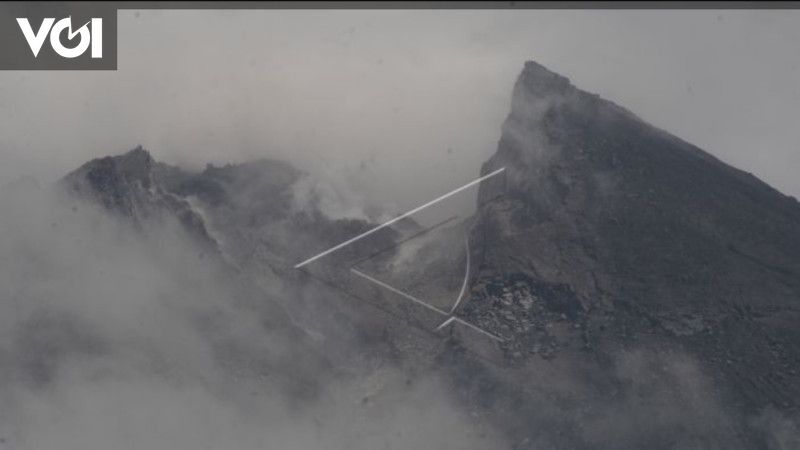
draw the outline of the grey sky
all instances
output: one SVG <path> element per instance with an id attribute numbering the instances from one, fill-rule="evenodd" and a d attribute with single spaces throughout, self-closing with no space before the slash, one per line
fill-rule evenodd
<path id="1" fill-rule="evenodd" d="M 322 175 L 349 179 L 350 188 L 374 200 L 403 208 L 421 203 L 477 176 L 479 164 L 494 152 L 513 83 L 525 60 L 533 59 L 570 78 L 577 86 L 619 103 L 651 123 L 701 147 L 729 163 L 752 172 L 789 195 L 800 196 L 800 48 L 800 12 L 792 11 L 289 11 L 120 11 L 119 16 L 119 70 L 115 72 L 0 72 L 0 184 L 26 173 L 48 182 L 92 157 L 122 152 L 140 143 L 162 161 L 201 167 L 206 162 L 225 163 L 263 156 L 285 158 Z"/>

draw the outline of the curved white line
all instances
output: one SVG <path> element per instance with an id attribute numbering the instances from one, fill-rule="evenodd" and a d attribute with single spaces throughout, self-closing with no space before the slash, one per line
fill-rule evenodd
<path id="1" fill-rule="evenodd" d="M 452 316 L 449 318 L 435 329 L 435 331 L 439 331 L 448 325 L 456 319 L 456 317 L 454 316 Z"/>
<path id="2" fill-rule="evenodd" d="M 466 270 L 464 279 L 457 299 L 455 303 L 450 310 L 450 314 L 453 314 L 460 303 L 464 295 L 467 285 L 469 277 L 470 271 L 470 256 L 469 239 L 468 235 L 465 240 L 466 250 Z"/>

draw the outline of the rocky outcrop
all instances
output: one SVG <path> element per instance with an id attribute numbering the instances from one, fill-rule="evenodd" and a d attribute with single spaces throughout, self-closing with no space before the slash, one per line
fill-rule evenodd
<path id="1" fill-rule="evenodd" d="M 800 320 L 800 204 L 749 174 L 731 167 L 700 149 L 646 123 L 617 105 L 574 87 L 568 79 L 529 61 L 515 84 L 511 109 L 495 154 L 481 169 L 484 174 L 505 166 L 507 177 L 483 185 L 480 194 L 481 205 L 472 239 L 479 270 L 472 302 L 464 312 L 483 325 L 514 336 L 509 345 L 517 355 L 544 348 L 548 358 L 571 352 L 602 354 L 646 344 L 691 350 L 734 404 L 753 411 L 771 405 L 795 412 L 800 406 L 800 333 L 796 325 Z M 569 323 L 559 338 L 544 330 L 543 319 L 556 328 L 561 321 Z M 536 310 L 531 320 L 518 320 Z"/>
<path id="2" fill-rule="evenodd" d="M 169 178 L 158 176 L 169 173 L 173 178 L 185 175 L 183 171 L 154 161 L 149 153 L 140 146 L 122 155 L 99 158 L 88 162 L 62 179 L 59 183 L 66 191 L 85 199 L 90 199 L 106 209 L 124 218 L 140 230 L 150 223 L 159 223 L 165 220 L 177 220 L 189 231 L 192 236 L 209 248 L 215 248 L 217 244 L 210 235 L 200 214 L 192 208 L 189 202 L 165 188 Z"/>

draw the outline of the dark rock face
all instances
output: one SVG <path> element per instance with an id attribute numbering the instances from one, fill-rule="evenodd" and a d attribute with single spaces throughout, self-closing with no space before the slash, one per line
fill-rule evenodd
<path id="1" fill-rule="evenodd" d="M 300 258 L 336 244 L 362 232 L 374 225 L 361 219 L 330 219 L 314 206 L 303 208 L 293 204 L 296 184 L 307 175 L 285 162 L 265 159 L 216 167 L 209 164 L 202 172 L 193 172 L 153 160 L 148 150 L 138 147 L 124 154 L 91 160 L 59 181 L 60 188 L 70 194 L 94 203 L 146 234 L 149 227 L 161 227 L 167 222 L 177 222 L 210 258 L 212 264 L 222 264 L 252 298 L 242 301 L 269 305 L 265 324 L 296 334 L 303 333 L 289 316 L 293 313 L 302 318 L 309 314 L 301 310 L 291 311 L 304 303 L 299 299 L 274 298 L 275 292 L 306 289 L 298 280 L 302 273 L 291 268 Z M 375 235 L 366 243 L 360 243 L 340 253 L 363 254 L 365 250 L 392 244 L 395 233 L 388 229 Z M 405 221 L 404 226 L 413 228 L 413 221 Z M 257 298 L 264 296 L 274 297 L 265 302 Z M 350 315 L 359 313 L 350 306 Z M 326 302 L 313 308 L 328 307 Z M 343 271 L 337 267 L 337 276 Z"/>
<path id="2" fill-rule="evenodd" d="M 281 199 L 299 174 L 297 170 L 282 162 L 260 161 L 218 168 L 210 165 L 200 174 L 155 161 L 147 150 L 138 147 L 122 155 L 100 158 L 88 162 L 59 181 L 58 187 L 68 195 L 95 203 L 145 238 L 153 228 L 176 222 L 200 251 L 198 258 L 205 261 L 219 285 L 228 288 L 226 301 L 253 314 L 270 333 L 274 342 L 291 342 L 298 354 L 282 355 L 277 358 L 247 359 L 237 360 L 242 349 L 228 348 L 226 342 L 215 342 L 219 347 L 219 358 L 232 367 L 266 370 L 278 378 L 293 395 L 311 395 L 316 392 L 318 378 L 331 370 L 330 362 L 315 344 L 306 332 L 295 324 L 285 306 L 277 297 L 274 289 L 265 289 L 251 274 L 260 266 L 243 267 L 242 254 L 229 252 L 231 245 L 252 249 L 253 242 L 246 232 L 254 226 L 253 219 L 265 214 L 274 221 L 287 219 L 289 206 Z M 209 328 L 212 341 L 217 318 L 210 317 L 199 320 L 198 327 Z"/>
<path id="3" fill-rule="evenodd" d="M 92 199 L 108 210 L 129 220 L 138 228 L 143 228 L 148 222 L 176 219 L 190 231 L 191 235 L 210 248 L 214 248 L 217 244 L 210 236 L 202 219 L 191 207 L 186 200 L 165 189 L 158 174 L 162 174 L 170 170 L 175 177 L 182 173 L 179 169 L 155 162 L 149 153 L 140 146 L 123 155 L 101 158 L 90 161 L 63 178 L 60 183 L 67 191 L 79 196 Z"/>
<path id="4" fill-rule="evenodd" d="M 566 303 L 574 295 L 581 306 L 563 318 L 572 324 L 560 342 L 551 343 L 554 353 L 582 351 L 594 356 L 646 344 L 685 349 L 695 355 L 733 407 L 751 412 L 772 405 L 792 414 L 800 407 L 800 265 L 800 205 L 749 174 L 730 167 L 694 146 L 647 124 L 624 109 L 572 86 L 568 80 L 531 61 L 527 63 L 514 88 L 511 112 L 504 124 L 497 152 L 482 168 L 482 174 L 506 166 L 507 178 L 488 183 L 481 188 L 481 200 L 506 193 L 480 209 L 473 239 L 479 266 L 479 286 L 502 285 L 499 293 L 476 288 L 476 300 L 465 313 L 485 322 L 497 314 L 495 303 L 519 304 L 518 297 L 535 306 L 543 297 L 534 286 L 560 286 L 562 293 L 551 294 Z M 523 327 L 512 330 L 516 341 L 527 342 L 533 334 Z M 515 280 L 524 280 L 519 291 Z"/>

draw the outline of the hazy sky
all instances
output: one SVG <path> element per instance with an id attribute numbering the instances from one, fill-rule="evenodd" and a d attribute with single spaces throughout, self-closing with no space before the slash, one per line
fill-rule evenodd
<path id="1" fill-rule="evenodd" d="M 578 86 L 621 104 L 648 121 L 703 148 L 727 162 L 754 173 L 786 193 L 800 197 L 800 49 L 800 11 L 465 11 L 119 11 L 119 70 L 115 72 L 0 72 L 0 184 L 26 173 L 48 182 L 92 157 L 123 152 L 141 143 L 160 160 L 199 167 L 208 162 L 234 162 L 265 155 L 288 159 L 322 175 L 347 176 L 372 199 L 404 207 L 423 202 L 476 176 L 480 163 L 493 152 L 508 108 L 512 85 L 525 60 L 533 59 L 570 78 Z"/>

